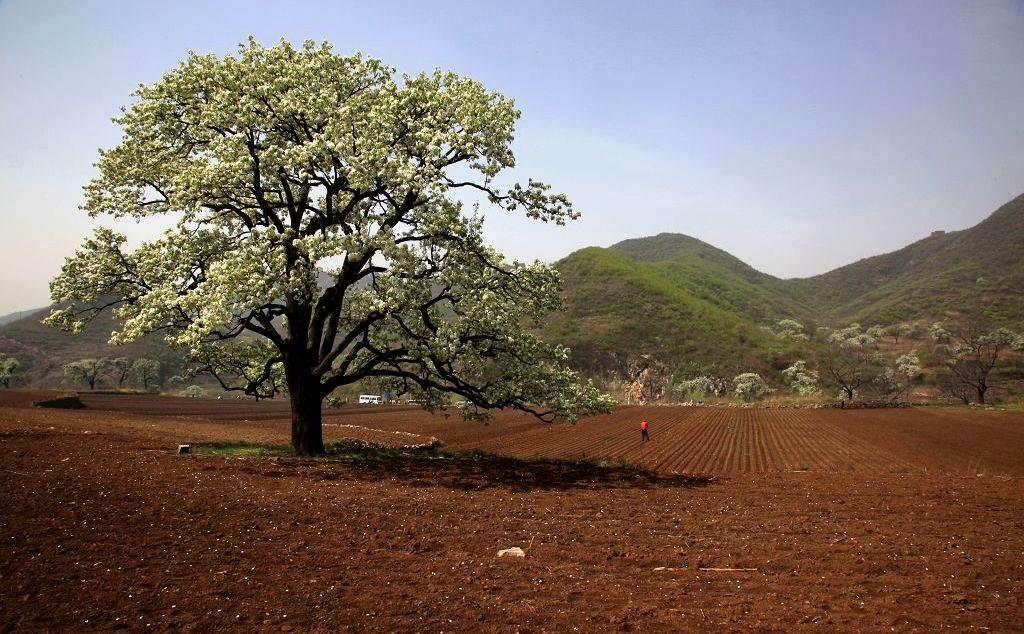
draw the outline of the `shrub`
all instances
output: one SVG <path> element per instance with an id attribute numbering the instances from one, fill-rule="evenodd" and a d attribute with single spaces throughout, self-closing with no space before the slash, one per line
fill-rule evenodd
<path id="1" fill-rule="evenodd" d="M 673 385 L 672 391 L 678 398 L 685 399 L 700 399 L 710 396 L 720 396 L 724 394 L 728 388 L 728 381 L 718 377 L 703 375 L 696 377 L 683 380 Z"/>
<path id="2" fill-rule="evenodd" d="M 782 371 L 784 382 L 797 393 L 803 396 L 812 396 L 821 392 L 818 386 L 818 376 L 815 371 L 807 368 L 806 362 L 802 360 L 798 360 L 791 366 Z"/>
<path id="3" fill-rule="evenodd" d="M 744 373 L 736 376 L 733 380 L 734 388 L 734 395 L 746 402 L 762 399 L 773 391 L 758 373 Z"/>

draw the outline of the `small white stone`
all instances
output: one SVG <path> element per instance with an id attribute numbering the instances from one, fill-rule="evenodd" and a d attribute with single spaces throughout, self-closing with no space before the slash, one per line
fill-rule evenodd
<path id="1" fill-rule="evenodd" d="M 519 547 L 512 547 L 504 549 L 498 551 L 498 557 L 510 556 L 515 557 L 525 557 L 526 555 L 525 551 Z"/>

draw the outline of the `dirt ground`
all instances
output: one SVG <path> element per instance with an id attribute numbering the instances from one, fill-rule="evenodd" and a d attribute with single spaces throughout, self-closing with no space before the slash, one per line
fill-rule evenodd
<path id="1" fill-rule="evenodd" d="M 348 463 L 290 459 L 181 458 L 167 451 L 179 443 L 236 440 L 286 443 L 288 426 L 284 403 L 86 395 L 84 410 L 36 409 L 28 405 L 46 394 L 11 390 L 0 393 L 0 631 L 171 631 L 471 631 L 475 632 L 658 631 L 1024 631 L 1024 416 L 961 410 L 805 411 L 632 408 L 570 427 L 548 426 L 521 416 L 499 415 L 489 426 L 425 415 L 409 408 L 355 407 L 328 411 L 325 433 L 398 444 L 436 436 L 451 447 L 480 447 L 509 457 L 495 460 L 420 460 Z M 643 464 L 648 470 L 525 462 L 531 456 L 585 455 Z M 651 418 L 652 442 L 642 444 L 634 424 L 639 417 Z M 523 547 L 526 558 L 497 557 L 498 549 Z"/>

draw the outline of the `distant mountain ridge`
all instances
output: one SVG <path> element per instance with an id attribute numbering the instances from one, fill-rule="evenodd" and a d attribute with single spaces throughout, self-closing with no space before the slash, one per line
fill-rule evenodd
<path id="1" fill-rule="evenodd" d="M 41 308 L 29 309 L 15 312 L 0 316 L 0 326 L 20 320 L 31 316 L 36 313 L 41 313 L 47 310 L 47 308 Z"/>
<path id="2" fill-rule="evenodd" d="M 810 312 L 831 320 L 858 320 L 868 322 L 887 322 L 904 319 L 937 318 L 963 301 L 981 301 L 997 321 L 1021 321 L 1024 317 L 1024 235 L 1024 198 L 1023 194 L 1004 205 L 974 227 L 960 231 L 938 232 L 896 251 L 863 259 L 823 274 L 807 278 L 782 279 L 760 272 L 728 253 L 689 236 L 665 233 L 653 237 L 625 240 L 607 248 L 639 262 L 657 264 L 681 274 L 689 272 L 698 277 L 733 276 L 731 283 L 748 285 L 751 291 L 772 302 L 774 310 L 760 311 L 765 314 L 786 312 L 793 316 Z M 728 303 L 729 299 L 707 295 L 715 303 Z M 747 317 L 760 317 L 758 311 L 748 311 Z M 702 282 L 689 282 L 691 287 L 707 286 Z"/>
<path id="3" fill-rule="evenodd" d="M 865 259 L 812 278 L 788 281 L 798 295 L 803 297 L 815 308 L 838 320 L 870 322 L 889 322 L 927 317 L 936 318 L 951 309 L 961 308 L 968 303 L 978 303 L 998 322 L 1010 323 L 1024 321 L 1024 193 L 999 208 L 980 223 L 968 229 L 933 235 L 893 252 Z"/>
<path id="4" fill-rule="evenodd" d="M 864 259 L 818 276 L 801 279 L 780 279 L 757 270 L 721 249 L 686 235 L 665 233 L 650 237 L 625 240 L 606 248 L 591 247 L 575 252 L 557 263 L 565 284 L 567 313 L 554 318 L 550 336 L 574 349 L 574 356 L 583 367 L 599 369 L 599 360 L 647 353 L 676 366 L 714 365 L 730 368 L 766 369 L 778 356 L 779 341 L 763 328 L 784 318 L 794 318 L 811 329 L 820 325 L 839 326 L 855 321 L 867 324 L 889 324 L 901 321 L 942 319 L 948 313 L 981 306 L 995 322 L 1020 329 L 1024 319 L 1024 198 L 1023 194 L 998 209 L 976 226 L 960 231 L 938 233 L 893 252 Z"/>

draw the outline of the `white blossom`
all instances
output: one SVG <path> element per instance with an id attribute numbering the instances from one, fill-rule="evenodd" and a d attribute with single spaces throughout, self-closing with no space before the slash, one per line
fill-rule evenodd
<path id="1" fill-rule="evenodd" d="M 93 216 L 175 216 L 179 222 L 161 238 L 128 251 L 124 235 L 98 228 L 50 285 L 52 296 L 61 306 L 47 318 L 51 325 L 76 329 L 102 308 L 113 307 L 124 324 L 110 339 L 119 344 L 155 331 L 203 356 L 210 347 L 244 335 L 266 339 L 264 368 L 245 381 L 270 380 L 279 362 L 294 401 L 325 397 L 332 389 L 360 380 L 391 382 L 432 406 L 442 402 L 445 391 L 464 395 L 476 415 L 489 407 L 511 406 L 568 417 L 609 408 L 608 400 L 565 367 L 569 351 L 545 344 L 535 333 L 543 331 L 544 316 L 561 306 L 559 275 L 550 265 L 509 262 L 482 241 L 482 219 L 465 214 L 454 194 L 459 190 L 480 193 L 494 206 L 559 224 L 579 216 L 566 197 L 537 180 L 499 190 L 493 177 L 516 163 L 510 146 L 519 112 L 512 101 L 469 78 L 441 71 L 396 77 L 395 70 L 370 57 L 335 55 L 327 44 L 262 46 L 251 38 L 232 56 L 191 54 L 159 81 L 136 90 L 136 100 L 116 120 L 125 133 L 119 145 L 100 152 L 99 175 L 85 187 L 84 209 Z"/>

